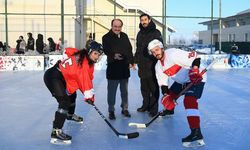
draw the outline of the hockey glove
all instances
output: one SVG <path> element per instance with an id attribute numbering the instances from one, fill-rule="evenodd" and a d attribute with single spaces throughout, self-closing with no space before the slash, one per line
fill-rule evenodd
<path id="1" fill-rule="evenodd" d="M 85 99 L 85 102 L 91 105 L 95 104 L 94 103 L 94 95 L 93 97 Z"/>
<path id="2" fill-rule="evenodd" d="M 166 95 L 170 93 L 169 88 L 168 90 L 168 86 L 164 85 L 162 85 L 161 88 L 162 95 Z"/>
<path id="3" fill-rule="evenodd" d="M 162 98 L 161 102 L 164 107 L 168 110 L 173 110 L 175 107 L 174 99 L 170 96 L 172 95 L 166 95 Z"/>
<path id="4" fill-rule="evenodd" d="M 201 74 L 200 73 L 198 68 L 195 67 L 189 70 L 189 77 L 191 82 L 195 85 L 201 82 L 203 78 Z"/>

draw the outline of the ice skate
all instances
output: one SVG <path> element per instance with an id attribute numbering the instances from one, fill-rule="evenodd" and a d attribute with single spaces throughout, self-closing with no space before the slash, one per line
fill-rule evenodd
<path id="1" fill-rule="evenodd" d="M 202 134 L 201 133 L 200 128 L 195 128 L 197 129 L 191 129 L 191 134 L 186 137 L 182 139 L 182 143 L 184 147 L 192 147 L 203 146 L 205 145 Z"/>
<path id="2" fill-rule="evenodd" d="M 73 114 L 68 114 L 67 116 L 67 120 L 71 120 L 76 122 L 79 123 L 83 123 L 83 118 L 75 114 L 71 115 Z"/>
<path id="3" fill-rule="evenodd" d="M 51 138 L 50 142 L 53 144 L 71 144 L 71 141 L 72 137 L 64 133 L 63 133 L 61 129 L 53 129 L 51 134 Z"/>

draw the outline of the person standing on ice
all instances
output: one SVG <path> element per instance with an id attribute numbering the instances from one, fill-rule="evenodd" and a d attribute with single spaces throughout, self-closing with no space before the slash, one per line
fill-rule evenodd
<path id="1" fill-rule="evenodd" d="M 107 55 L 107 62 L 106 77 L 108 82 L 107 85 L 107 98 L 109 115 L 109 119 L 114 120 L 116 119 L 115 113 L 115 109 L 116 95 L 118 85 L 120 86 L 121 100 L 121 105 L 120 105 L 122 109 L 121 113 L 126 117 L 131 117 L 131 116 L 128 110 L 128 85 L 130 74 L 130 68 L 134 68 L 135 70 L 135 66 L 133 62 L 133 58 L 132 47 L 128 37 L 126 33 L 122 32 L 122 28 L 123 24 L 122 20 L 118 19 L 113 19 L 111 22 L 111 30 L 102 37 L 102 42 L 104 50 L 105 55 Z"/>
<path id="2" fill-rule="evenodd" d="M 158 112 L 158 108 L 159 102 L 158 104 L 159 96 L 159 86 L 156 79 L 154 67 L 157 61 L 156 59 L 148 54 L 148 51 L 147 46 L 150 41 L 154 39 L 158 39 L 162 42 L 162 37 L 160 32 L 156 27 L 156 26 L 151 17 L 147 14 L 142 14 L 140 17 L 140 22 L 139 26 L 140 30 L 137 35 L 136 40 L 136 50 L 134 58 L 134 62 L 138 65 L 138 73 L 140 80 L 140 87 L 142 98 L 143 98 L 141 107 L 137 108 L 138 113 L 139 112 L 144 112 L 148 111 L 150 117 L 154 117 L 157 113 Z"/>
<path id="3" fill-rule="evenodd" d="M 155 67 L 157 81 L 163 91 L 164 95 L 161 102 L 166 109 L 162 115 L 168 115 L 172 114 L 175 107 L 174 99 L 175 101 L 178 95 L 191 81 L 194 85 L 184 93 L 184 106 L 187 114 L 187 118 L 189 126 L 191 130 L 191 134 L 186 137 L 182 139 L 183 146 L 188 147 L 196 143 L 200 146 L 204 145 L 203 137 L 200 128 L 200 119 L 198 107 L 198 99 L 201 98 L 203 90 L 205 83 L 206 77 L 205 75 L 201 76 L 199 71 L 200 65 L 200 58 L 197 58 L 197 54 L 195 51 L 189 52 L 174 48 L 168 49 L 164 51 L 162 42 L 154 38 L 148 45 L 149 53 L 159 60 L 158 61 Z M 170 88 L 169 82 L 170 77 L 174 82 Z"/>
<path id="4" fill-rule="evenodd" d="M 102 45 L 94 41 L 90 45 L 88 49 L 78 50 L 73 48 L 67 49 L 65 53 L 70 57 L 62 61 L 59 61 L 51 68 L 46 71 L 44 75 L 44 81 L 47 87 L 51 93 L 53 97 L 55 97 L 59 105 L 57 110 L 55 113 L 55 118 L 53 122 L 53 129 L 51 135 L 51 143 L 55 144 L 59 143 L 66 144 L 70 144 L 72 137 L 64 133 L 62 130 L 63 125 L 66 119 L 71 120 L 78 122 L 83 122 L 83 118 L 74 114 L 75 107 L 76 91 L 79 89 L 84 95 L 84 101 L 92 105 L 93 105 L 94 101 L 94 95 L 93 82 L 92 84 L 94 69 L 94 64 L 98 61 L 100 57 L 103 53 Z"/>

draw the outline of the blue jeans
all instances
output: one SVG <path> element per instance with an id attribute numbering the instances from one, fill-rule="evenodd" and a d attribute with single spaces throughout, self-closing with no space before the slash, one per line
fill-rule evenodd
<path id="1" fill-rule="evenodd" d="M 120 105 L 122 109 L 123 110 L 127 110 L 128 108 L 128 79 L 114 80 L 109 80 L 108 78 L 108 86 L 107 84 L 108 91 L 107 96 L 108 100 L 107 98 L 108 104 L 108 111 L 111 112 L 111 111 L 115 111 L 115 107 L 114 107 L 115 105 L 116 93 L 118 85 L 119 84 L 120 84 L 120 88 L 121 98 L 122 102 L 121 100 L 121 105 Z"/>

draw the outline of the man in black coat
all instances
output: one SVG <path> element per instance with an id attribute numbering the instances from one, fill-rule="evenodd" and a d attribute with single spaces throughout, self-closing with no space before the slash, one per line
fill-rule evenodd
<path id="1" fill-rule="evenodd" d="M 138 73 L 140 78 L 141 88 L 141 93 L 143 98 L 143 102 L 141 107 L 137 109 L 137 111 L 142 112 L 149 111 L 149 115 L 152 117 L 157 114 L 158 110 L 159 88 L 156 78 L 155 74 L 155 70 L 154 68 L 157 61 L 157 60 L 148 54 L 148 50 L 147 47 L 149 42 L 154 39 L 157 39 L 163 42 L 160 31 L 156 29 L 156 26 L 154 22 L 153 22 L 148 14 L 142 14 L 140 17 L 140 22 L 139 26 L 140 30 L 137 35 L 136 44 L 137 48 L 136 49 L 135 57 L 134 59 L 138 66 Z"/>
<path id="2" fill-rule="evenodd" d="M 115 111 L 115 101 L 118 84 L 120 84 L 120 90 L 122 102 L 121 103 L 122 112 L 121 112 L 125 117 L 129 117 L 131 116 L 128 110 L 128 79 L 130 76 L 130 67 L 134 67 L 133 60 L 132 46 L 126 33 L 122 32 L 121 31 L 123 24 L 122 20 L 118 19 L 113 19 L 111 23 L 111 27 L 112 27 L 110 31 L 102 37 L 102 40 L 104 52 L 107 56 L 107 62 L 106 77 L 108 81 L 108 93 L 107 98 L 108 104 L 109 118 L 112 120 L 116 119 L 114 111 Z"/>

